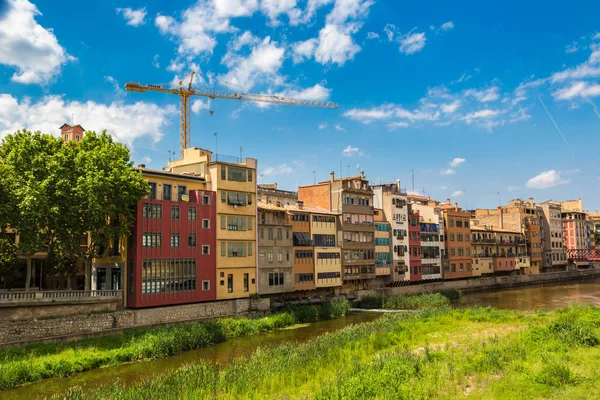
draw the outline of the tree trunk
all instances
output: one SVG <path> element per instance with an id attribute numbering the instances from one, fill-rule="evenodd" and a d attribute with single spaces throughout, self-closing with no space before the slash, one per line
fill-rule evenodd
<path id="1" fill-rule="evenodd" d="M 29 292 L 32 273 L 32 259 L 31 255 L 27 255 L 26 258 L 26 275 L 25 290 Z"/>
<path id="2" fill-rule="evenodd" d="M 85 265 L 85 290 L 91 290 L 91 260 L 87 259 L 84 261 Z"/>

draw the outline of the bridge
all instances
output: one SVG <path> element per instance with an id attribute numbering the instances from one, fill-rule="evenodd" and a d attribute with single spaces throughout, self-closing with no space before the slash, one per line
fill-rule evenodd
<path id="1" fill-rule="evenodd" d="M 600 261 L 600 249 L 574 249 L 570 250 L 567 250 L 567 259 L 574 261 Z"/>

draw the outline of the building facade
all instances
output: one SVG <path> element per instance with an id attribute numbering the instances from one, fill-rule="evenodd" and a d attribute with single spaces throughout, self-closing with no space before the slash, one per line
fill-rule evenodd
<path id="1" fill-rule="evenodd" d="M 258 208 L 258 287 L 258 292 L 262 294 L 273 294 L 293 292 L 293 271 L 292 254 L 293 250 L 292 227 L 286 209 L 280 206 L 258 202 Z"/>
<path id="2" fill-rule="evenodd" d="M 470 212 L 464 211 L 456 205 L 452 206 L 448 199 L 446 203 L 442 206 L 444 215 L 444 228 L 445 250 L 448 262 L 444 263 L 442 275 L 443 279 L 453 279 L 470 277 L 473 275 L 471 261 L 471 249 Z"/>
<path id="3" fill-rule="evenodd" d="M 375 255 L 376 275 L 379 277 L 385 277 L 387 282 L 391 276 L 392 256 L 391 246 L 392 242 L 392 232 L 390 223 L 386 221 L 383 210 L 375 208 L 374 212 L 375 230 Z"/>
<path id="4" fill-rule="evenodd" d="M 409 203 L 408 220 L 409 218 L 408 230 L 409 240 L 408 238 L 409 246 L 408 257 L 409 281 L 420 281 L 422 278 L 421 246 L 420 233 L 420 216 L 418 210 L 413 210 L 411 205 Z"/>
<path id="5" fill-rule="evenodd" d="M 390 277 L 391 282 L 401 282 L 410 280 L 410 274 L 408 269 L 409 261 L 408 248 L 409 250 L 408 219 L 408 205 L 406 192 L 401 190 L 399 181 L 395 184 L 388 184 L 373 186 L 372 188 L 374 195 L 374 207 L 382 210 L 383 216 L 390 225 L 392 235 L 391 244 L 392 255 L 391 260 L 392 267 Z"/>
<path id="6" fill-rule="evenodd" d="M 373 193 L 362 171 L 359 176 L 336 178 L 332 171 L 330 180 L 313 185 L 299 187 L 298 198 L 305 206 L 321 208 L 340 216 L 341 218 L 338 228 L 338 241 L 342 250 L 342 278 L 345 285 L 349 285 L 355 289 L 368 288 L 369 282 L 375 278 L 375 259 Z"/>
<path id="7" fill-rule="evenodd" d="M 216 248 L 216 193 L 206 189 L 206 182 L 203 178 L 163 171 L 140 168 L 150 187 L 150 194 L 136 205 L 136 219 L 132 233 L 127 242 L 127 273 L 125 280 L 127 306 L 133 308 L 160 306 L 216 300 L 216 291 L 217 287 L 215 254 Z M 107 281 L 107 287 L 115 288 L 116 283 L 120 278 L 121 269 L 113 263 L 101 263 L 95 262 L 92 275 L 97 285 Z"/>
<path id="8" fill-rule="evenodd" d="M 541 211 L 541 215 L 543 238 L 543 252 L 542 269 L 547 271 L 565 268 L 567 263 L 567 256 L 564 244 L 563 232 L 562 209 L 560 203 L 549 201 L 537 204 Z"/>
<path id="9" fill-rule="evenodd" d="M 421 260 L 422 280 L 428 280 L 441 279 L 441 273 L 442 257 L 445 251 L 445 247 L 443 239 L 444 232 L 443 223 L 443 214 L 440 208 L 436 206 L 419 204 L 411 204 L 412 209 L 419 212 L 419 234 L 421 253 Z"/>

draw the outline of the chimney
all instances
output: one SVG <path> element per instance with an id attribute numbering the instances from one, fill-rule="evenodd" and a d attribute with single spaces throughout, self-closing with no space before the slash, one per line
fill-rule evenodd
<path id="1" fill-rule="evenodd" d="M 297 208 L 299 209 L 303 209 L 303 201 L 299 200 L 296 203 Z"/>
<path id="2" fill-rule="evenodd" d="M 330 180 L 333 182 L 335 179 L 335 173 L 336 172 L 332 171 L 330 173 Z"/>
<path id="3" fill-rule="evenodd" d="M 529 198 L 529 202 L 532 206 L 534 203 L 534 198 L 532 197 Z"/>
<path id="4" fill-rule="evenodd" d="M 360 171 L 360 176 L 363 181 L 365 178 L 365 174 L 363 170 Z"/>
<path id="5" fill-rule="evenodd" d="M 448 199 L 446 199 L 446 205 L 451 205 L 451 201 L 448 197 Z"/>
<path id="6" fill-rule="evenodd" d="M 138 164 L 138 168 L 146 168 L 146 165 L 144 164 Z"/>
<path id="7" fill-rule="evenodd" d="M 396 184 L 396 185 L 398 192 L 401 192 L 401 183 L 400 179 L 397 179 Z"/>

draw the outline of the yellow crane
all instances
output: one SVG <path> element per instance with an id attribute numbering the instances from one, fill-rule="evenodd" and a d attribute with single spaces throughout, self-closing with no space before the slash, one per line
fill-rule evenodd
<path id="1" fill-rule="evenodd" d="M 179 83 L 179 89 L 173 89 L 165 88 L 161 85 L 150 84 L 146 85 L 142 85 L 138 83 L 130 82 L 126 83 L 125 90 L 133 92 L 143 92 L 150 91 L 176 94 L 180 96 L 180 157 L 183 159 L 184 149 L 190 146 L 190 141 L 191 137 L 190 132 L 189 99 L 192 96 L 198 96 L 207 97 L 211 99 L 226 99 L 288 105 L 301 106 L 307 107 L 336 109 L 338 106 L 335 102 L 325 101 L 296 99 L 287 97 L 262 94 L 253 94 L 238 92 L 234 92 L 210 89 L 205 89 L 193 87 L 192 84 L 195 72 L 192 71 L 187 89 L 181 80 Z"/>

